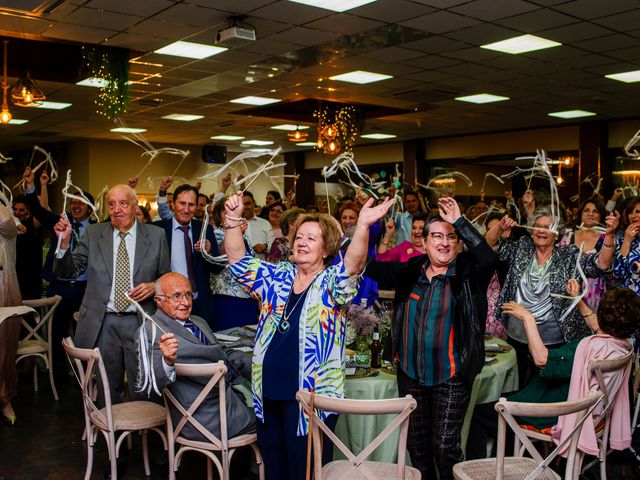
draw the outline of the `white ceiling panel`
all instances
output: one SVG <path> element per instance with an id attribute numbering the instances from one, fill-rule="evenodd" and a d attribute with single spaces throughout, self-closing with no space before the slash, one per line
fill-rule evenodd
<path id="1" fill-rule="evenodd" d="M 384 25 L 380 22 L 345 13 L 334 15 L 329 18 L 325 18 L 311 22 L 305 26 L 344 35 L 348 34 L 352 34 L 376 28 Z"/>
<path id="2" fill-rule="evenodd" d="M 363 6 L 348 11 L 355 15 L 384 22 L 392 23 L 396 23 L 434 11 L 434 8 L 407 0 L 394 0 L 393 2 L 385 1 L 379 1 L 367 4 Z"/>
<path id="3" fill-rule="evenodd" d="M 277 21 L 290 23 L 297 25 L 303 25 L 316 20 L 329 16 L 331 12 L 327 10 L 313 7 L 297 3 L 281 0 L 282 1 L 273 2 L 263 7 L 257 9 L 251 12 L 251 17 L 264 18 Z"/>
<path id="4" fill-rule="evenodd" d="M 175 5 L 175 1 L 167 0 L 147 0 L 135 2 L 128 0 L 92 0 L 85 4 L 88 7 L 95 9 L 101 9 L 106 11 L 124 13 L 131 15 L 136 15 L 145 17 L 153 15 L 163 10 Z"/>
<path id="5" fill-rule="evenodd" d="M 198 6 L 181 3 L 157 13 L 153 19 L 186 25 L 200 27 L 214 27 L 218 26 L 222 29 L 227 23 L 228 13 Z"/>
<path id="6" fill-rule="evenodd" d="M 70 23 L 82 25 L 88 27 L 95 27 L 113 30 L 124 30 L 133 25 L 143 20 L 143 17 L 119 13 L 105 11 L 89 8 L 79 8 L 60 20 L 66 23 Z"/>
<path id="7" fill-rule="evenodd" d="M 474 25 L 478 24 L 480 20 L 446 11 L 439 11 L 401 22 L 402 25 L 426 31 L 432 33 L 439 34 L 449 32 Z"/>
<path id="8" fill-rule="evenodd" d="M 100 44 L 117 33 L 116 31 L 96 28 L 59 22 L 55 24 L 43 33 L 43 36 L 49 38 L 55 38 L 64 40 L 95 44 Z"/>
<path id="9" fill-rule="evenodd" d="M 497 20 L 496 19 L 495 23 L 526 33 L 530 34 L 551 28 L 579 22 L 580 20 L 572 16 L 551 10 L 541 9 L 530 12 Z"/>
<path id="10" fill-rule="evenodd" d="M 592 19 L 631 10 L 637 7 L 636 2 L 627 0 L 608 0 L 604 1 L 582 0 L 577 0 L 554 7 L 558 10 L 575 16 L 579 18 L 588 19 Z"/>
<path id="11" fill-rule="evenodd" d="M 540 7 L 527 1 L 517 0 L 502 1 L 488 0 L 476 0 L 465 4 L 450 8 L 451 11 L 464 15 L 480 19 L 484 21 L 490 21 L 520 14 L 537 9 Z"/>

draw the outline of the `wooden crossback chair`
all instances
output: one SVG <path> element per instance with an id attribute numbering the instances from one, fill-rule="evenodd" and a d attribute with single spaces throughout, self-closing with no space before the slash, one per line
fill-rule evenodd
<path id="1" fill-rule="evenodd" d="M 566 480 L 575 480 L 579 473 L 579 456 L 576 452 L 580 432 L 584 423 L 591 415 L 596 406 L 603 401 L 604 395 L 599 391 L 594 391 L 587 396 L 578 400 L 543 404 L 533 403 L 511 402 L 502 397 L 495 407 L 499 414 L 497 449 L 497 458 L 470 460 L 456 464 L 453 469 L 454 478 L 458 480 L 479 480 L 483 479 L 510 480 L 558 480 L 562 478 Z M 578 420 L 569 434 L 545 459 L 533 444 L 528 431 L 520 426 L 514 416 L 540 417 L 565 415 L 578 412 Z M 506 432 L 507 425 L 511 428 L 526 451 L 531 457 L 516 456 L 512 457 L 505 457 Z M 550 464 L 568 445 L 565 473 L 562 477 L 550 469 Z"/>
<path id="2" fill-rule="evenodd" d="M 150 473 L 148 454 L 147 431 L 152 430 L 159 434 L 162 439 L 166 451 L 167 439 L 161 428 L 165 422 L 165 407 L 149 401 L 138 401 L 126 402 L 112 405 L 108 381 L 102 357 L 98 348 L 90 349 L 84 349 L 75 347 L 70 337 L 63 340 L 63 346 L 71 362 L 76 376 L 81 386 L 85 421 L 85 432 L 87 436 L 87 463 L 84 480 L 90 480 L 93 463 L 93 450 L 98 434 L 102 433 L 107 443 L 111 469 L 111 480 L 117 480 L 117 459 L 120 448 L 124 440 L 129 438 L 132 432 L 138 431 L 142 432 L 142 443 L 145 474 L 149 477 Z M 97 391 L 97 383 L 96 378 L 100 378 L 103 386 L 104 408 L 99 408 L 96 403 Z"/>
<path id="3" fill-rule="evenodd" d="M 422 476 L 417 469 L 405 465 L 409 417 L 418 404 L 410 395 L 400 398 L 373 400 L 361 400 L 343 399 L 314 394 L 314 409 L 310 433 L 313 437 L 314 473 L 315 480 L 340 480 L 345 479 L 387 480 L 391 479 L 404 480 L 419 480 Z M 354 455 L 344 444 L 315 413 L 315 408 L 328 411 L 349 414 L 364 415 L 397 414 L 393 421 L 366 447 L 358 455 Z M 366 461 L 367 457 L 387 439 L 396 429 L 399 429 L 397 464 L 370 461 Z M 348 460 L 335 460 L 322 467 L 322 437 L 324 433 L 345 456 Z M 305 390 L 299 390 L 295 397 L 309 416 L 311 394 Z"/>
<path id="4" fill-rule="evenodd" d="M 612 406 L 617 394 L 617 390 L 613 392 L 605 382 L 603 374 L 623 370 L 631 363 L 633 351 L 628 354 L 616 359 L 591 359 L 589 363 L 589 371 L 591 376 L 596 378 L 598 383 L 598 389 L 603 395 L 602 410 L 592 419 L 596 429 L 596 437 L 599 447 L 598 457 L 594 460 L 581 467 L 581 471 L 584 472 L 593 466 L 596 462 L 600 462 L 600 469 L 601 479 L 606 480 L 606 459 L 608 452 L 608 442 L 610 427 L 610 420 Z M 549 433 L 535 430 L 526 430 L 527 436 L 535 441 L 540 441 L 554 443 Z M 515 441 L 514 451 L 522 454 L 523 448 L 521 443 L 517 437 Z M 582 465 L 583 452 L 579 452 L 578 466 Z"/>
<path id="5" fill-rule="evenodd" d="M 53 372 L 52 348 L 51 341 L 52 334 L 53 316 L 62 298 L 60 295 L 54 295 L 56 296 L 39 299 L 27 300 L 23 300 L 22 304 L 32 308 L 40 313 L 35 315 L 36 325 L 32 326 L 25 318 L 22 318 L 22 324 L 28 333 L 18 344 L 16 363 L 17 364 L 22 360 L 29 357 L 36 357 L 42 359 L 48 371 L 51 389 L 55 400 L 59 400 L 59 398 L 55 384 Z M 34 390 L 38 392 L 38 364 L 34 361 L 33 374 Z"/>
<path id="6" fill-rule="evenodd" d="M 163 391 L 166 409 L 166 419 L 169 449 L 169 479 L 174 480 L 183 454 L 188 451 L 193 451 L 203 454 L 208 458 L 207 465 L 207 479 L 212 480 L 212 465 L 215 464 L 221 480 L 229 480 L 230 461 L 237 448 L 247 446 L 252 447 L 259 469 L 259 479 L 264 480 L 264 466 L 260 452 L 257 446 L 257 437 L 255 433 L 243 434 L 228 438 L 227 431 L 226 388 L 225 376 L 228 369 L 222 360 L 216 363 L 200 364 L 175 364 L 175 370 L 176 376 L 200 377 L 211 377 L 190 406 L 182 405 L 167 387 Z M 220 437 L 216 436 L 197 420 L 194 415 L 214 388 L 218 388 L 219 398 L 220 426 Z M 192 440 L 183 436 L 182 431 L 186 425 L 190 425 L 203 435 L 208 441 Z M 171 414 L 171 407 L 175 408 L 182 416 L 175 425 Z M 175 452 L 175 444 L 180 444 L 179 450 Z M 219 452 L 221 460 L 216 456 L 214 452 Z"/>

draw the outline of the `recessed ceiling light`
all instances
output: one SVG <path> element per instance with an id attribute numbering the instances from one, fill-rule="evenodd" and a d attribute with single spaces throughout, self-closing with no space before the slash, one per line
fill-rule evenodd
<path id="1" fill-rule="evenodd" d="M 169 114 L 171 115 L 166 115 L 161 118 L 166 119 L 180 121 L 193 121 L 198 120 L 204 118 L 204 116 L 200 115 L 178 114 Z"/>
<path id="2" fill-rule="evenodd" d="M 380 140 L 385 139 L 396 138 L 396 135 L 392 134 L 376 133 L 371 133 L 373 134 L 369 134 L 361 135 L 361 138 L 372 139 Z"/>
<path id="3" fill-rule="evenodd" d="M 275 142 L 272 141 L 258 140 L 246 140 L 241 142 L 242 145 L 246 145 L 261 146 L 271 145 Z"/>
<path id="4" fill-rule="evenodd" d="M 216 135 L 218 136 L 214 136 L 210 137 L 211 139 L 225 141 L 234 141 L 241 140 L 245 138 L 244 136 L 224 135 Z"/>
<path id="5" fill-rule="evenodd" d="M 547 115 L 554 117 L 566 119 L 580 118 L 582 117 L 595 116 L 597 113 L 581 110 L 570 110 L 568 111 L 563 111 L 550 113 Z"/>
<path id="6" fill-rule="evenodd" d="M 197 59 L 204 59 L 220 53 L 227 50 L 227 48 L 203 44 L 182 41 L 178 41 L 154 51 L 154 53 L 183 57 Z"/>
<path id="7" fill-rule="evenodd" d="M 563 44 L 532 35 L 524 35 L 515 37 L 498 42 L 482 45 L 481 48 L 512 54 L 519 54 L 544 49 L 560 46 Z"/>
<path id="8" fill-rule="evenodd" d="M 640 70 L 634 70 L 636 71 L 631 71 L 605 75 L 605 77 L 614 80 L 620 81 L 626 83 L 632 83 L 640 81 Z"/>
<path id="9" fill-rule="evenodd" d="M 279 125 L 270 127 L 271 129 L 288 131 L 292 131 L 309 129 L 311 127 L 302 125 L 286 124 L 281 124 L 283 125 Z"/>
<path id="10" fill-rule="evenodd" d="M 73 104 L 70 103 L 46 101 L 45 101 L 38 105 L 34 102 L 24 107 L 31 108 L 37 108 L 46 109 L 61 110 L 69 107 Z"/>
<path id="11" fill-rule="evenodd" d="M 20 125 L 25 124 L 29 122 L 29 120 L 24 119 L 20 119 L 12 118 L 9 122 L 10 125 Z"/>
<path id="12" fill-rule="evenodd" d="M 142 133 L 148 131 L 145 129 L 139 128 L 119 127 L 118 128 L 114 128 L 110 130 L 111 132 L 118 133 L 133 133 L 131 134 L 138 133 Z"/>
<path id="13" fill-rule="evenodd" d="M 317 146 L 317 142 L 298 142 L 300 143 L 295 143 L 296 146 L 301 147 L 313 147 Z"/>
<path id="14" fill-rule="evenodd" d="M 356 71 L 354 71 L 330 77 L 331 80 L 335 80 L 353 83 L 362 84 L 366 84 L 388 79 L 394 76 L 359 70 Z"/>
<path id="15" fill-rule="evenodd" d="M 246 104 L 251 105 L 255 105 L 259 106 L 264 105 L 280 102 L 282 100 L 273 98 L 252 96 L 248 96 L 246 97 L 239 98 L 229 101 L 232 103 Z"/>
<path id="16" fill-rule="evenodd" d="M 456 97 L 455 100 L 477 104 L 489 103 L 502 101 L 509 100 L 509 97 L 500 96 L 486 93 L 471 95 L 468 96 Z"/>
<path id="17" fill-rule="evenodd" d="M 343 12 L 369 3 L 372 3 L 378 0 L 289 0 L 294 2 L 339 12 Z"/>
<path id="18" fill-rule="evenodd" d="M 90 77 L 76 83 L 76 85 L 83 86 L 102 88 L 106 87 L 108 85 L 108 81 L 104 79 L 95 77 Z"/>

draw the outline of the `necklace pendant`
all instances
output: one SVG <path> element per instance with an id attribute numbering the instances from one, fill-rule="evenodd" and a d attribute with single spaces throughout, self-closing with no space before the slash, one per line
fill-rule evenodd
<path id="1" fill-rule="evenodd" d="M 290 323 L 285 319 L 284 319 L 279 323 L 278 328 L 278 332 L 284 334 L 285 334 L 289 331 L 290 327 Z"/>

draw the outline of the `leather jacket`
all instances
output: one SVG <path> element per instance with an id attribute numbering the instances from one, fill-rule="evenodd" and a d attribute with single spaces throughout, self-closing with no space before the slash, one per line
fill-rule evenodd
<path id="1" fill-rule="evenodd" d="M 483 237 L 465 217 L 461 217 L 453 225 L 457 235 L 465 244 L 468 250 L 456 256 L 456 273 L 450 278 L 452 293 L 451 308 L 453 308 L 454 335 L 457 350 L 461 360 L 461 368 L 457 375 L 471 388 L 476 375 L 480 372 L 484 365 L 484 337 L 487 308 L 487 300 L 486 296 L 489 283 L 497 264 L 497 257 L 494 251 L 486 242 Z M 396 308 L 405 302 L 422 272 L 423 266 L 429 262 L 427 254 L 410 259 L 407 263 L 389 262 L 373 262 L 368 265 L 365 273 L 379 282 L 382 288 L 395 288 L 394 313 L 390 341 L 385 347 L 385 359 L 391 360 L 395 358 L 399 337 L 402 327 L 401 309 Z"/>

